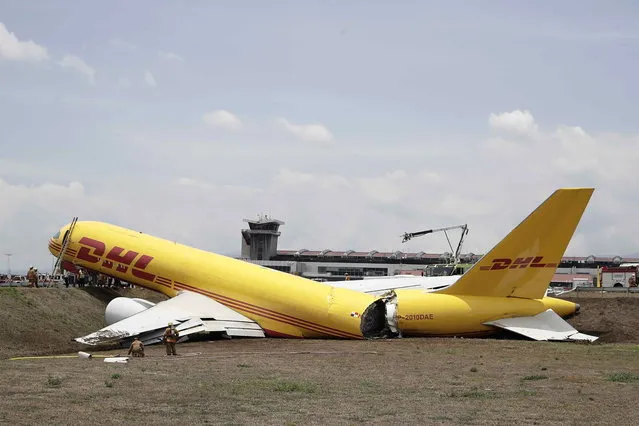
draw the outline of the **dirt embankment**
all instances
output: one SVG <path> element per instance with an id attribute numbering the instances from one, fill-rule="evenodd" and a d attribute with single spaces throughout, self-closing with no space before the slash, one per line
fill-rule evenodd
<path id="1" fill-rule="evenodd" d="M 615 295 L 600 295 L 574 296 L 565 298 L 580 305 L 580 314 L 568 320 L 571 325 L 581 332 L 588 334 L 599 336 L 599 343 L 639 343 L 639 297 L 629 296 L 622 293 Z"/>
<path id="2" fill-rule="evenodd" d="M 116 290 L 105 288 L 23 288 L 5 287 L 0 289 L 0 359 L 15 356 L 67 353 L 80 350 L 83 346 L 72 340 L 97 330 L 105 326 L 104 317 L 105 308 L 109 301 L 118 296 L 137 297 L 156 302 L 166 299 L 164 295 L 141 288 Z"/>
<path id="3" fill-rule="evenodd" d="M 141 288 L 116 290 L 90 287 L 84 289 L 72 288 L 0 288 L 0 359 L 19 356 L 69 353 L 87 348 L 71 339 L 85 335 L 104 327 L 104 312 L 108 302 L 118 296 L 137 297 L 156 302 L 167 299 L 164 295 Z M 600 336 L 599 343 L 639 343 L 639 297 L 605 297 L 589 295 L 569 298 L 581 306 L 581 313 L 568 321 L 581 332 Z"/>

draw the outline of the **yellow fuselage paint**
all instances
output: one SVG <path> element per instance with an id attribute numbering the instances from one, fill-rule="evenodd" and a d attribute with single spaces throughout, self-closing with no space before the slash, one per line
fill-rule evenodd
<path id="1" fill-rule="evenodd" d="M 374 296 L 348 289 L 337 288 L 301 277 L 187 246 L 101 222 L 77 222 L 63 259 L 81 267 L 115 277 L 127 282 L 158 291 L 172 298 L 181 290 L 188 290 L 208 296 L 258 323 L 269 336 L 294 337 L 316 337 L 363 338 L 360 328 L 360 316 L 369 305 L 378 299 Z M 58 256 L 65 232 L 69 229 L 69 224 L 61 229 L 59 236 L 50 240 L 49 249 L 53 255 Z"/>
<path id="2" fill-rule="evenodd" d="M 479 335 L 497 331 L 495 327 L 482 325 L 486 322 L 499 319 L 524 316 L 535 315 L 545 311 L 550 308 L 563 318 L 575 313 L 576 307 L 574 303 L 559 299 L 547 297 L 540 299 L 528 299 L 507 297 L 474 296 L 452 295 L 433 293 L 426 293 L 421 290 L 396 290 L 397 301 L 398 327 L 404 336 L 422 336 Z"/>
<path id="3" fill-rule="evenodd" d="M 181 290 L 192 291 L 209 297 L 257 322 L 269 337 L 306 337 L 363 338 L 360 317 L 379 297 L 353 290 L 338 288 L 301 277 L 191 247 L 101 222 L 77 222 L 73 231 L 63 259 L 78 266 L 118 278 L 124 281 L 158 291 L 172 298 Z M 536 315 L 550 308 L 563 317 L 574 314 L 576 304 L 567 301 L 551 298 L 532 299 L 486 295 L 471 295 L 427 293 L 421 290 L 397 290 L 397 326 L 403 336 L 477 335 L 497 331 L 495 327 L 482 325 L 485 322 L 503 318 Z M 49 251 L 58 257 L 68 225 L 60 229 L 60 234 L 49 241 Z"/>

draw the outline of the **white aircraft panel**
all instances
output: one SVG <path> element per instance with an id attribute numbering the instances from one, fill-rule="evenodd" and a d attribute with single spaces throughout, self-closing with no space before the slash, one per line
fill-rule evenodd
<path id="1" fill-rule="evenodd" d="M 459 279 L 460 276 L 448 276 L 428 277 L 401 275 L 368 279 L 360 280 L 351 280 L 330 282 L 331 286 L 345 288 L 375 295 L 382 294 L 390 290 L 407 289 L 422 289 L 425 291 L 434 291 L 449 286 Z"/>
<path id="2" fill-rule="evenodd" d="M 486 325 L 492 325 L 498 327 L 526 336 L 535 340 L 583 340 L 594 341 L 599 338 L 580 333 L 558 315 L 551 309 L 534 316 L 507 318 L 483 323 Z"/>
<path id="3" fill-rule="evenodd" d="M 225 332 L 230 336 L 266 337 L 260 326 L 252 320 L 208 297 L 190 291 L 182 291 L 176 296 L 88 335 L 74 339 L 79 342 L 92 345 L 122 341 L 138 335 L 145 344 L 158 343 L 169 322 L 173 322 L 180 333 L 181 339 L 193 333 L 206 332 Z"/>

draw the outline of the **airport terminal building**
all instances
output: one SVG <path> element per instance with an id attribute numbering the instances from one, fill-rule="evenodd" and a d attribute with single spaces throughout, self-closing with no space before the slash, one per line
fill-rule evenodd
<path id="1" fill-rule="evenodd" d="M 242 247 L 239 259 L 274 269 L 312 279 L 327 281 L 343 281 L 347 275 L 352 279 L 361 279 L 402 274 L 431 275 L 430 271 L 451 262 L 451 253 L 400 252 L 381 252 L 376 250 L 362 251 L 344 250 L 344 251 L 300 249 L 294 250 L 278 250 L 278 239 L 281 234 L 279 228 L 285 222 L 262 215 L 256 220 L 244 219 L 248 224 L 248 229 L 242 229 Z M 620 256 L 608 257 L 597 257 L 592 255 L 585 257 L 564 257 L 557 270 L 553 282 L 558 284 L 580 280 L 585 284 L 594 285 L 599 268 L 617 266 L 625 262 L 639 263 L 639 259 L 624 259 Z M 474 263 L 481 258 L 480 254 L 467 253 L 461 256 L 461 262 L 469 264 Z"/>

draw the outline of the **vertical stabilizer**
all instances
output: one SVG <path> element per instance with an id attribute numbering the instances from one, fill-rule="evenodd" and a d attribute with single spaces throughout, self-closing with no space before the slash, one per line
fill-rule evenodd
<path id="1" fill-rule="evenodd" d="M 517 297 L 534 299 L 543 297 L 571 239 L 594 190 L 593 188 L 558 189 L 489 252 L 484 256 L 452 286 L 440 291 L 439 293 L 459 295 Z"/>

